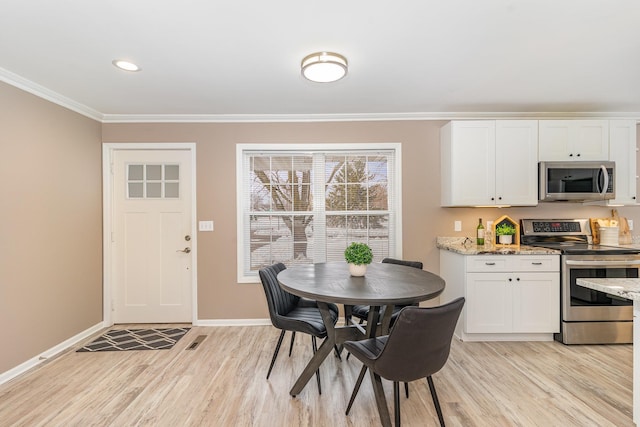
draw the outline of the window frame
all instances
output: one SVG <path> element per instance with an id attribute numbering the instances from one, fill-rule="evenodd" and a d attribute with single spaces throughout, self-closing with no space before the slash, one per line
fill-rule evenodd
<path id="1" fill-rule="evenodd" d="M 282 152 L 292 153 L 296 152 L 310 154 L 328 151 L 342 151 L 346 153 L 369 152 L 377 150 L 394 151 L 394 161 L 392 175 L 393 181 L 388 189 L 393 192 L 392 206 L 387 210 L 392 213 L 393 223 L 389 228 L 396 231 L 390 246 L 395 251 L 388 256 L 402 258 L 402 160 L 401 143 L 394 142 L 390 143 L 342 143 L 308 144 L 302 143 L 286 144 L 242 143 L 236 144 L 236 206 L 237 228 L 237 283 L 259 283 L 260 281 L 257 271 L 253 274 L 246 274 L 244 267 L 245 260 L 249 246 L 245 247 L 245 230 L 249 228 L 245 221 L 244 211 L 248 208 L 249 199 L 244 193 L 244 157 L 246 152 L 263 152 L 267 154 L 284 153 Z"/>

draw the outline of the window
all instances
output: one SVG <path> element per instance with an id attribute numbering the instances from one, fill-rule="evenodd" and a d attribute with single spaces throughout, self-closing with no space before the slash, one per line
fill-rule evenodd
<path id="1" fill-rule="evenodd" d="M 329 261 L 342 261 L 345 248 L 353 241 L 363 242 L 371 245 L 376 262 L 387 256 L 399 256 L 396 249 L 401 247 L 399 158 L 400 144 L 390 144 L 272 145 L 239 144 L 237 152 L 238 213 L 238 281 L 243 282 L 255 282 L 259 268 L 281 261 L 287 266 Z"/>
<path id="2" fill-rule="evenodd" d="M 179 198 L 179 165 L 175 164 L 127 164 L 127 198 L 132 199 L 139 199 L 144 198 L 148 199 L 171 198 Z"/>

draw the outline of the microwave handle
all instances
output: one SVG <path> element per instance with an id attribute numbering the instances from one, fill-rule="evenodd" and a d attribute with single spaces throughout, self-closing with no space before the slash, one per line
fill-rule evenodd
<path id="1" fill-rule="evenodd" d="M 609 175 L 607 170 L 605 166 L 601 164 L 600 169 L 604 179 L 604 184 L 600 193 L 601 197 L 605 197 L 609 186 Z"/>

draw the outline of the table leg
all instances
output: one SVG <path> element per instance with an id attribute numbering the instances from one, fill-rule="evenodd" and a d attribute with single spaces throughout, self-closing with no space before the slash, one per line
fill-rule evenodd
<path id="1" fill-rule="evenodd" d="M 344 308 L 345 322 L 345 326 L 349 326 L 352 315 L 353 309 L 353 307 L 354 306 L 345 304 L 343 307 Z"/>
<path id="2" fill-rule="evenodd" d="M 380 306 L 370 306 L 368 315 L 367 320 L 367 337 L 372 338 L 376 337 L 377 323 L 378 325 L 379 318 Z"/>
<path id="3" fill-rule="evenodd" d="M 327 303 L 318 301 L 318 307 L 322 316 L 327 332 L 327 336 L 305 368 L 290 391 L 290 395 L 295 396 L 299 394 L 318 369 L 324 360 L 333 349 L 336 342 L 335 335 L 335 330 L 333 322 L 331 318 L 329 307 Z"/>
<path id="4" fill-rule="evenodd" d="M 381 323 L 381 331 L 380 335 L 385 335 L 389 334 L 390 324 L 394 308 L 394 305 L 390 305 L 384 306 Z"/>
<path id="5" fill-rule="evenodd" d="M 362 334 L 357 327 L 353 326 L 335 328 L 331 316 L 328 304 L 323 302 L 318 301 L 317 303 L 327 331 L 327 336 L 305 368 L 290 391 L 290 395 L 295 396 L 299 394 L 313 376 L 327 356 L 331 353 L 336 344 L 341 346 L 344 341 L 362 339 Z M 373 328 L 373 332 L 375 337 L 375 328 Z"/>

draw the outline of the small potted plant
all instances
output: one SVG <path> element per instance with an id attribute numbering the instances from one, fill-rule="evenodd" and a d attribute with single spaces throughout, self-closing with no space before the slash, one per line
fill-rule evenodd
<path id="1" fill-rule="evenodd" d="M 366 266 L 372 262 L 373 258 L 373 254 L 371 249 L 367 244 L 363 243 L 353 242 L 345 250 L 344 254 L 346 262 L 349 263 L 349 271 L 352 276 L 364 276 L 366 270 Z"/>
<path id="2" fill-rule="evenodd" d="M 515 227 L 511 223 L 503 222 L 496 226 L 496 235 L 498 238 L 500 244 L 512 244 L 513 240 L 513 235 L 515 235 L 516 231 Z"/>

